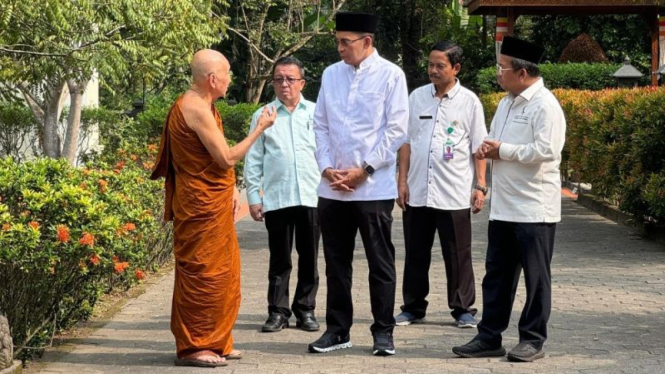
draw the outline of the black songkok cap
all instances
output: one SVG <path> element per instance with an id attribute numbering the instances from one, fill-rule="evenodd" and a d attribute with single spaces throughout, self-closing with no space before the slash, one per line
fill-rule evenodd
<path id="1" fill-rule="evenodd" d="M 345 31 L 365 33 L 375 33 L 378 21 L 378 17 L 374 15 L 365 13 L 355 12 L 338 12 L 335 17 L 336 25 L 336 31 Z"/>
<path id="2" fill-rule="evenodd" d="M 539 64 L 545 52 L 544 48 L 534 44 L 509 36 L 504 36 L 501 48 L 501 54 L 515 58 L 524 60 L 535 64 Z"/>

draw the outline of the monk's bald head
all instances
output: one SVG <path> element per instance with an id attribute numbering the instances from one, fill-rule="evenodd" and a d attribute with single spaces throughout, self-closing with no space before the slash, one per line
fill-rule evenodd
<path id="1" fill-rule="evenodd" d="M 204 82 L 210 74 L 219 74 L 223 73 L 228 74 L 230 67 L 228 60 L 224 56 L 224 55 L 217 51 L 209 49 L 204 49 L 195 53 L 190 64 L 192 75 L 194 82 Z"/>

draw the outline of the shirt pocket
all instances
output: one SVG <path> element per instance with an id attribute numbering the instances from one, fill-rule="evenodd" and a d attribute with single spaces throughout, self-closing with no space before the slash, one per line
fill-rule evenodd
<path id="1" fill-rule="evenodd" d="M 530 143 L 533 139 L 533 129 L 532 125 L 533 115 L 529 113 L 520 113 L 513 116 L 509 125 L 506 129 L 504 140 L 518 144 Z"/>
<path id="2" fill-rule="evenodd" d="M 382 122 L 380 119 L 384 116 L 385 108 L 384 101 L 385 95 L 383 92 L 371 91 L 365 91 L 361 92 L 358 92 L 355 102 L 353 116 L 355 120 L 353 121 L 361 128 L 366 129 L 373 128 L 378 123 Z"/>
<path id="3" fill-rule="evenodd" d="M 410 131 L 410 138 L 412 146 L 415 143 L 416 146 L 424 146 L 429 147 L 432 139 L 432 134 L 434 119 L 434 115 L 427 113 L 421 114 L 410 124 L 414 127 Z"/>
<path id="4" fill-rule="evenodd" d="M 316 150 L 316 139 L 314 129 L 314 123 L 313 118 L 309 118 L 307 121 L 306 128 L 306 145 L 308 149 L 309 150 L 313 152 Z"/>

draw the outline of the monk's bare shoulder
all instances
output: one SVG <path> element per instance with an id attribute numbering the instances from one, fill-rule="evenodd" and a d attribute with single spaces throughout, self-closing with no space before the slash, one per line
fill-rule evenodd
<path id="1" fill-rule="evenodd" d="M 215 120 L 208 103 L 190 91 L 187 91 L 183 96 L 181 103 L 181 109 L 186 125 L 195 131 L 207 126 L 214 125 Z"/>

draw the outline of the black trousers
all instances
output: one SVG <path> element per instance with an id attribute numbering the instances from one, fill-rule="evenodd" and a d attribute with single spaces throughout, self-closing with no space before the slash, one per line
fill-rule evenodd
<path id="1" fill-rule="evenodd" d="M 486 274 L 482 283 L 483 297 L 483 311 L 482 320 L 478 326 L 478 338 L 494 344 L 501 344 L 502 340 L 501 334 L 508 327 L 516 291 L 522 269 L 524 269 L 526 292 L 526 302 L 519 321 L 519 340 L 540 349 L 547 338 L 547 324 L 551 310 L 551 273 L 550 268 L 553 252 L 556 223 L 520 223 L 490 220 L 488 234 L 489 239 L 486 262 Z"/>
<path id="2" fill-rule="evenodd" d="M 266 212 L 265 216 L 265 224 L 268 231 L 270 258 L 269 264 L 268 309 L 269 313 L 279 313 L 289 318 L 293 313 L 299 319 L 304 312 L 314 311 L 316 304 L 316 296 L 319 285 L 319 276 L 317 267 L 318 247 L 320 235 L 319 220 L 316 208 L 297 206 Z M 294 236 L 295 231 L 295 244 L 298 255 L 298 279 L 295 294 L 291 308 L 289 308 L 289 283 L 292 266 L 291 256 Z"/>
<path id="3" fill-rule="evenodd" d="M 471 307 L 475 302 L 475 283 L 472 263 L 471 240 L 471 226 L 470 209 L 456 210 L 442 210 L 426 207 L 407 207 L 403 214 L 404 233 L 406 254 L 403 284 L 403 294 L 404 304 L 401 308 L 403 312 L 408 312 L 419 318 L 425 317 L 428 304 L 426 298 L 429 293 L 429 271 L 431 263 L 432 249 L 436 231 L 438 231 L 446 272 L 448 305 L 454 318 L 458 318 L 462 314 L 466 313 L 477 314 L 477 309 Z"/>
<path id="4" fill-rule="evenodd" d="M 367 201 L 340 201 L 320 198 L 318 203 L 326 264 L 327 290 L 327 309 L 326 314 L 327 332 L 344 335 L 349 333 L 353 320 L 353 309 L 351 289 L 352 281 L 352 265 L 356 235 L 359 229 L 365 250 L 369 269 L 369 286 L 371 307 L 374 321 L 371 327 L 372 333 L 392 332 L 395 324 L 393 313 L 395 300 L 396 284 L 395 261 L 395 250 L 391 240 L 392 212 L 395 200 Z"/>

